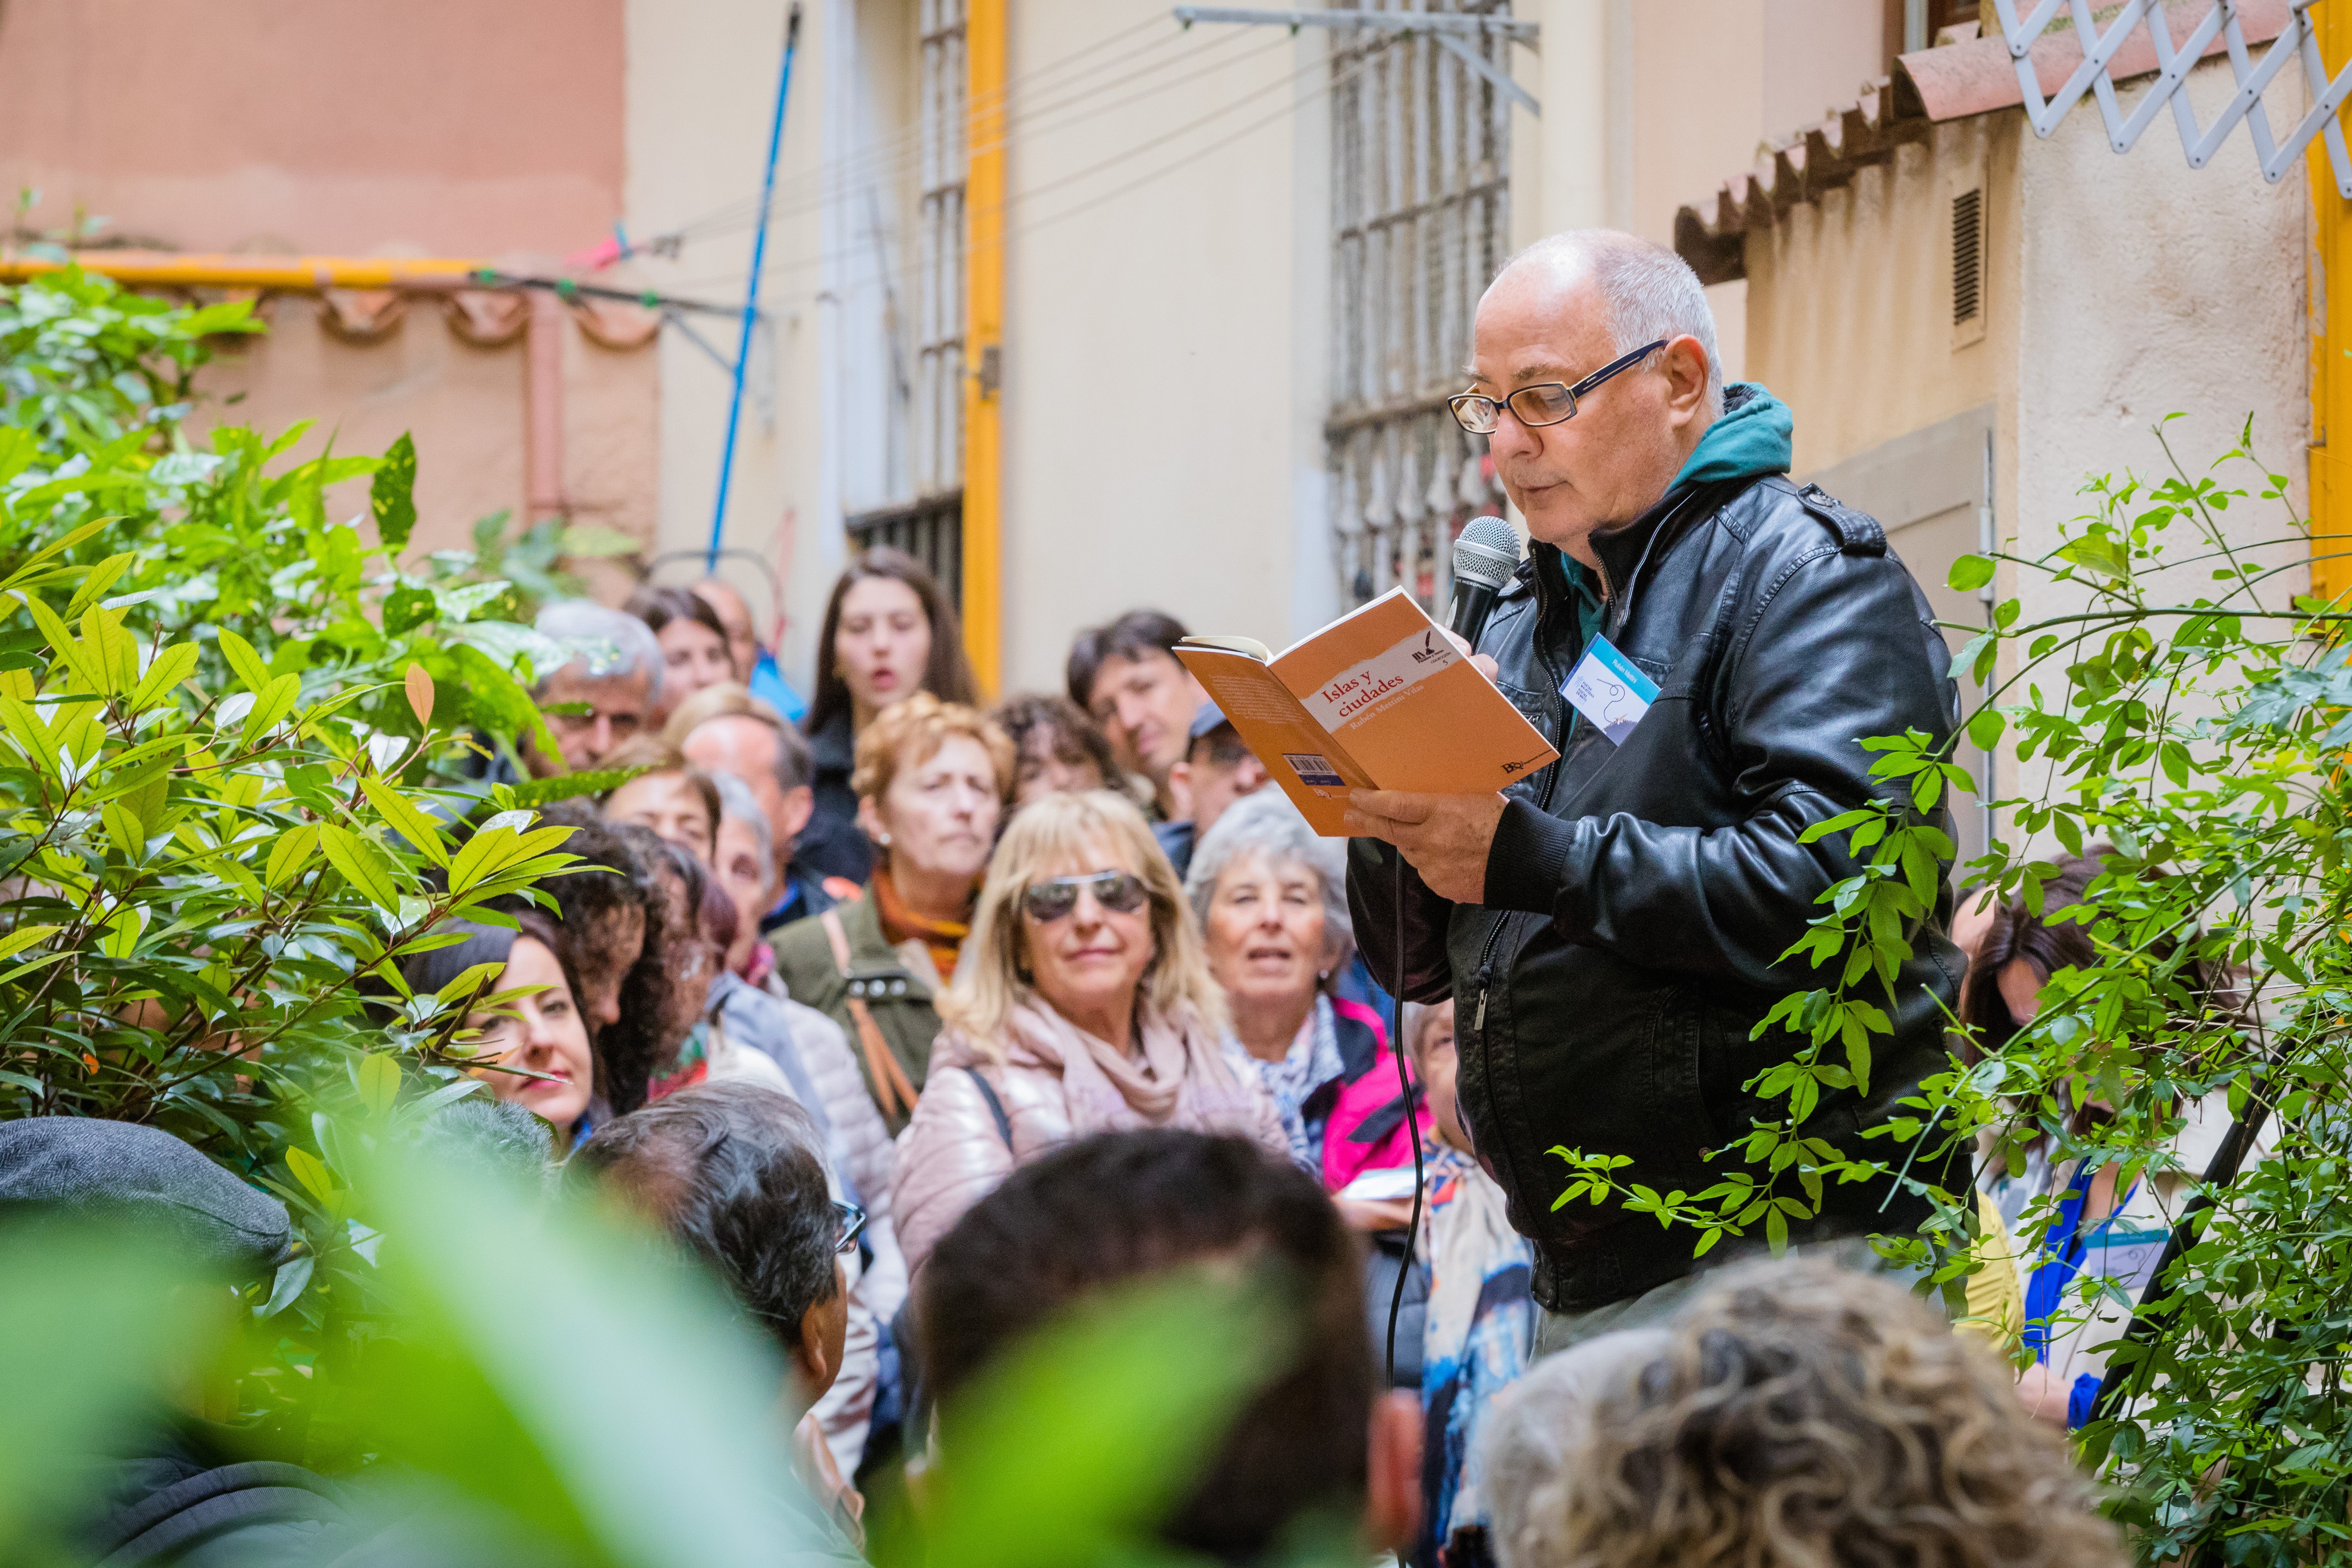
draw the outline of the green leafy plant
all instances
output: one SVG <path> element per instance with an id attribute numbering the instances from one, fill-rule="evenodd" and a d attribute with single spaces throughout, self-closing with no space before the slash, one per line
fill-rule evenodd
<path id="1" fill-rule="evenodd" d="M 2085 486 L 2091 506 L 2044 555 L 1963 556 L 1950 585 L 1972 591 L 2010 572 L 2017 588 L 1954 661 L 1990 691 L 1960 732 L 1988 748 L 2009 737 L 2032 793 L 1995 803 L 2014 833 L 1970 868 L 1980 884 L 2038 910 L 2052 866 L 2041 847 L 2111 849 L 2072 920 L 2088 934 L 2098 962 L 2053 974 L 2032 1025 L 1981 1058 L 1956 1018 L 1952 1059 L 1882 1132 L 1891 1148 L 1880 1160 L 1847 1161 L 1804 1130 L 1817 1088 L 1866 1079 L 1887 988 L 1933 905 L 1936 864 L 1952 847 L 1920 814 L 1973 782 L 1944 745 L 1919 735 L 1868 739 L 1877 776 L 1911 783 L 1905 808 L 1848 813 L 1814 831 L 1843 835 L 1862 868 L 1824 893 L 1822 912 L 1796 947 L 1829 981 L 1775 1010 L 1804 1047 L 1750 1088 L 1787 1108 L 1735 1145 L 1743 1164 L 1701 1193 L 1654 1194 L 1624 1186 L 1620 1156 L 1563 1149 L 1571 1173 L 1563 1200 L 1614 1201 L 1693 1230 L 1695 1247 L 1814 1211 L 1822 1184 L 1895 1172 L 1936 1210 L 1920 1234 L 1879 1237 L 1881 1250 L 1954 1297 L 1981 1261 L 1969 1175 L 1983 1168 L 2020 1173 L 2036 1145 L 2055 1163 L 2118 1166 L 2116 1191 L 2158 1178 L 2180 1187 L 2175 1246 L 2126 1338 L 2112 1344 L 2100 1415 L 2081 1434 L 2084 1456 L 2118 1487 L 2115 1504 L 2145 1562 L 2352 1563 L 2352 1410 L 2343 1374 L 2352 1328 L 2352 1222 L 2341 1217 L 2352 1143 L 2343 1097 L 2352 1065 L 2352 829 L 2344 749 L 2352 739 L 2352 649 L 2337 639 L 2343 607 L 2293 594 L 2313 543 L 2282 477 L 2255 461 L 2249 426 L 2238 447 L 2200 475 L 2177 462 L 2157 479 L 2099 477 Z M 2186 1166 L 2176 1151 L 2188 1106 L 2220 1106 L 2261 1143 L 2233 1170 Z M 2100 1299 L 2132 1305 L 2114 1284 L 2085 1279 L 2051 1321 L 2054 1332 L 2083 1321 Z M 2043 1197 L 2024 1213 L 2018 1242 L 2029 1260 L 2051 1240 L 2059 1205 Z M 2272 525 L 2230 517 L 2252 504 L 2272 508 Z"/>
<path id="2" fill-rule="evenodd" d="M 282 1418 L 288 1393 L 365 1306 L 370 1232 L 351 1223 L 348 1175 L 332 1131 L 337 1110 L 415 1099 L 423 1112 L 478 1089 L 460 1025 L 467 1009 L 501 1005 L 477 973 L 438 997 L 404 994 L 398 962 L 451 939 L 426 934 L 436 922 L 562 870 L 565 829 L 537 826 L 514 788 L 473 783 L 486 750 L 544 730 L 528 686 L 554 648 L 500 614 L 512 590 L 435 560 L 402 564 L 415 523 L 415 450 L 404 436 L 383 456 L 287 458 L 302 427 L 274 437 L 227 426 L 196 448 L 180 425 L 208 335 L 252 327 L 244 305 L 190 310 L 146 300 L 71 270 L 0 295 L 0 329 L 14 351 L 0 395 L 0 874 L 11 895 L 0 918 L 0 1117 L 87 1114 L 155 1123 L 288 1199 L 308 1247 L 253 1305 L 281 1331 L 239 1394 L 257 1418 Z M 363 517 L 331 518 L 330 488 L 362 479 L 370 488 Z M 527 788 L 534 805 L 578 787 L 552 780 Z"/>

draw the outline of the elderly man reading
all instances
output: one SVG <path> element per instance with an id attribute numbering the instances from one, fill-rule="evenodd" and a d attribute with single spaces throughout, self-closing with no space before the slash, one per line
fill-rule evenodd
<path id="1" fill-rule="evenodd" d="M 1688 1287 L 1696 1233 L 1603 1204 L 1551 1208 L 1570 1175 L 1555 1146 L 1632 1157 L 1619 1177 L 1660 1190 L 1701 1191 L 1741 1162 L 1724 1147 L 1782 1109 L 1749 1086 L 1803 1043 L 1781 1031 L 1749 1037 L 1778 998 L 1824 984 L 1825 973 L 1780 956 L 1817 911 L 1816 896 L 1853 868 L 1841 834 L 1805 843 L 1808 827 L 1892 790 L 1871 777 L 1862 740 L 1916 730 L 1942 740 L 1957 723 L 1948 655 L 1925 598 L 1874 521 L 1790 479 L 1791 415 L 1760 385 L 1723 386 L 1710 309 L 1694 274 L 1673 254 L 1623 234 L 1586 230 L 1543 240 L 1512 261 L 1488 289 L 1475 317 L 1473 381 L 1453 406 L 1465 429 L 1486 437 L 1496 471 L 1534 536 L 1530 557 L 1497 605 L 1478 648 L 1499 686 L 1563 754 L 1506 794 L 1465 797 L 1360 791 L 1351 799 L 1350 902 L 1372 973 L 1418 1002 L 1454 996 L 1459 1023 L 1459 1103 L 1480 1157 L 1507 1192 L 1512 1223 L 1536 1243 L 1541 1352 L 1664 1314 Z M 1859 1139 L 1943 1061 L 1942 1026 L 1961 967 L 1945 935 L 1948 887 L 1886 1009 L 1894 1034 L 1876 1037 L 1867 1092 L 1826 1091 L 1805 1129 L 1850 1154 L 1902 1158 L 1892 1141 Z M 1792 1240 L 1867 1259 L 1862 1236 L 1916 1226 L 1926 1206 L 1885 1180 L 1826 1187 L 1819 1217 L 1791 1226 Z M 1655 687 L 1639 717 L 1578 713 L 1574 673 L 1589 655 Z M 1399 912 L 1397 870 L 1383 840 L 1408 863 Z"/>

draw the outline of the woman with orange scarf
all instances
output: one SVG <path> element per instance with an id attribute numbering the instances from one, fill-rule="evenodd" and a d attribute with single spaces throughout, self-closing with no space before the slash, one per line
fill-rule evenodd
<path id="1" fill-rule="evenodd" d="M 776 970 L 793 999 L 830 1014 L 844 1026 L 886 1123 L 893 1135 L 907 1123 L 922 1088 L 940 1021 L 935 1005 L 954 973 L 1013 773 L 1015 749 L 996 724 L 971 708 L 919 692 L 882 710 L 857 739 L 852 785 L 858 798 L 858 823 L 876 847 L 876 867 L 866 898 L 786 926 L 775 937 Z"/>

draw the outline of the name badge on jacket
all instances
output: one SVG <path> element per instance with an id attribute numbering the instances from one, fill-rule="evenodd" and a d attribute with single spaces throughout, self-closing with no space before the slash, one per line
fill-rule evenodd
<path id="1" fill-rule="evenodd" d="M 1596 634 L 1560 688 L 1567 700 L 1614 744 L 1622 744 L 1647 711 L 1660 688 L 1603 637 Z"/>

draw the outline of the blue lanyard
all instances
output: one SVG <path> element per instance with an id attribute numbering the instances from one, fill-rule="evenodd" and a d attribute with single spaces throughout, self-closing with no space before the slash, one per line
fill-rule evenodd
<path id="1" fill-rule="evenodd" d="M 2027 1283 L 2024 1303 L 2024 1343 L 2034 1351 L 2037 1362 L 2048 1363 L 2050 1347 L 2050 1320 L 2062 1310 L 2067 1289 L 2074 1282 L 2092 1247 L 2104 1239 L 2121 1215 L 2137 1188 L 2137 1182 L 2116 1205 L 2116 1208 L 2088 1236 L 2082 1233 L 2082 1216 L 2088 1201 L 2090 1161 L 2081 1162 L 2068 1179 L 2065 1197 L 2062 1197 L 2055 1234 L 2064 1238 L 2057 1250 L 2045 1252 Z"/>

